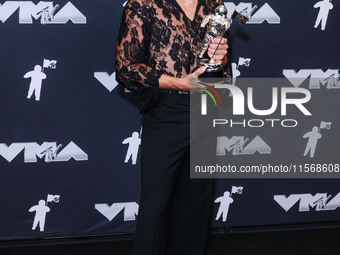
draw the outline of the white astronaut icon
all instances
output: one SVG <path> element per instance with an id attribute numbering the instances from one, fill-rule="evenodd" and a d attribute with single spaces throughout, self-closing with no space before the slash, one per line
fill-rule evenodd
<path id="1" fill-rule="evenodd" d="M 233 197 L 232 199 L 232 194 L 242 194 L 243 192 L 243 187 L 233 186 L 232 187 L 231 192 L 227 191 L 224 192 L 223 196 L 221 196 L 216 199 L 215 199 L 214 203 L 220 203 L 219 207 L 215 220 L 219 220 L 221 217 L 222 215 L 222 221 L 226 223 L 228 215 L 230 204 L 232 204 L 234 201 Z"/>
<path id="2" fill-rule="evenodd" d="M 40 200 L 38 204 L 34 206 L 29 209 L 29 212 L 36 212 L 33 224 L 32 231 L 33 229 L 34 231 L 39 224 L 40 231 L 42 232 L 44 231 L 46 215 L 50 210 L 50 209 L 46 204 L 45 200 Z"/>
<path id="3" fill-rule="evenodd" d="M 306 156 L 307 156 L 308 153 L 310 153 L 310 158 L 314 158 L 315 153 L 318 141 L 318 140 L 322 138 L 321 131 L 322 130 L 331 130 L 332 122 L 326 121 L 321 121 L 320 126 L 321 127 L 314 126 L 311 131 L 308 132 L 303 135 L 303 138 L 308 138 L 308 141 L 303 155 Z"/>
<path id="4" fill-rule="evenodd" d="M 320 8 L 317 18 L 316 22 L 315 23 L 314 28 L 317 28 L 321 22 L 321 30 L 325 30 L 328 17 L 329 13 L 330 10 L 333 9 L 333 5 L 331 2 L 331 0 L 324 0 L 317 2 L 314 6 L 314 8 Z"/>
<path id="5" fill-rule="evenodd" d="M 128 144 L 128 147 L 124 163 L 128 163 L 131 157 L 132 163 L 134 165 L 136 165 L 139 148 L 141 141 L 140 134 L 137 132 L 133 132 L 132 136 L 125 139 L 122 143 L 123 144 Z"/>
<path id="6" fill-rule="evenodd" d="M 248 67 L 250 66 L 251 58 L 247 58 L 239 57 L 238 64 L 234 63 L 232 63 L 232 70 L 233 78 L 236 78 L 240 76 L 241 74 L 240 70 L 240 66 L 244 66 Z"/>
<path id="7" fill-rule="evenodd" d="M 302 136 L 304 137 L 302 138 L 308 138 L 308 141 L 304 152 L 304 156 L 308 156 L 307 155 L 310 151 L 310 157 L 313 158 L 314 156 L 318 140 L 322 137 L 322 136 L 319 131 L 319 128 L 316 126 L 314 126 L 312 130 L 313 131 L 308 132 Z"/>
<path id="8" fill-rule="evenodd" d="M 49 207 L 46 205 L 50 202 L 59 203 L 60 195 L 54 195 L 48 194 L 47 197 L 46 201 L 44 200 L 40 200 L 38 204 L 33 206 L 29 209 L 29 212 L 35 212 L 35 215 L 33 223 L 32 230 L 35 230 L 39 224 L 39 228 L 41 232 L 43 232 L 45 227 L 46 214 L 49 212 L 50 212 L 50 207 Z"/>
<path id="9" fill-rule="evenodd" d="M 31 82 L 29 88 L 27 98 L 30 99 L 34 91 L 36 101 L 40 101 L 40 98 L 42 83 L 43 80 L 46 79 L 46 74 L 42 72 L 42 68 L 40 65 L 36 65 L 34 68 L 34 70 L 32 71 L 27 72 L 24 76 L 24 78 L 31 78 Z"/>
<path id="10" fill-rule="evenodd" d="M 225 194 L 224 195 L 218 198 L 213 202 L 217 203 L 221 203 L 220 204 L 216 218 L 216 220 L 219 220 L 222 215 L 222 221 L 226 222 L 227 218 L 230 204 L 234 201 L 232 197 L 231 199 L 230 193 L 231 192 L 227 191 L 223 193 Z"/>

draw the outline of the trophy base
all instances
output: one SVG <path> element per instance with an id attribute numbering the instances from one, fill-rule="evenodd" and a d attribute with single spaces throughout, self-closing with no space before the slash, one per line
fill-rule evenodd
<path id="1" fill-rule="evenodd" d="M 206 71 L 201 75 L 198 78 L 200 81 L 208 83 L 214 83 L 223 81 L 223 74 L 224 76 L 223 67 L 223 63 L 211 63 L 209 60 L 205 59 L 201 61 L 201 64 L 206 67 Z"/>

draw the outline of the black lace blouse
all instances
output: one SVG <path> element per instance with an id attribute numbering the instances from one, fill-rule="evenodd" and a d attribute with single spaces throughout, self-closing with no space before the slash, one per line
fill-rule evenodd
<path id="1" fill-rule="evenodd" d="M 213 13 L 215 9 L 218 5 L 223 4 L 222 0 L 198 0 L 194 21 L 189 19 L 175 0 L 129 0 L 124 10 L 120 29 L 117 40 L 116 51 L 116 73 L 117 81 L 122 84 L 128 89 L 141 98 L 142 104 L 141 111 L 145 112 L 158 102 L 159 88 L 158 80 L 163 73 L 178 78 L 184 77 L 196 70 L 199 66 L 198 60 L 198 56 L 201 49 L 206 29 L 199 26 L 206 15 Z"/>

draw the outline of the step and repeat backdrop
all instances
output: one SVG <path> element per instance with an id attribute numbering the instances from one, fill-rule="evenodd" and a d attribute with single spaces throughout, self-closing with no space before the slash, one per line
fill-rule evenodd
<path id="1" fill-rule="evenodd" d="M 133 233 L 138 217 L 140 179 L 139 154 L 141 127 L 141 120 L 136 99 L 116 82 L 114 64 L 115 44 L 125 0 L 105 0 L 35 1 L 0 1 L 0 121 L 0 240 L 28 239 Z M 340 38 L 337 27 L 340 21 L 340 2 L 331 0 L 299 1 L 284 1 L 258 0 L 254 2 L 226 2 L 229 13 L 258 5 L 250 21 L 244 26 L 234 23 L 231 28 L 233 77 L 273 77 L 286 79 L 292 88 L 302 88 L 310 90 L 313 97 L 333 98 L 319 101 L 307 123 L 299 127 L 299 132 L 293 142 L 287 143 L 287 137 L 277 129 L 274 136 L 281 138 L 283 149 L 276 157 L 275 165 L 281 165 L 280 158 L 287 160 L 293 149 L 305 164 L 316 164 L 312 169 L 320 168 L 319 163 L 332 163 L 333 171 L 340 171 L 337 158 L 340 154 L 337 145 L 339 141 L 339 118 L 336 113 L 340 103 L 333 99 L 340 96 L 339 60 L 340 52 L 339 46 Z M 215 198 L 211 208 L 211 228 L 257 226 L 340 221 L 340 179 L 301 179 L 223 178 L 216 181 Z M 265 133 L 257 136 L 253 131 L 249 135 L 245 129 L 229 136 L 230 148 L 224 151 L 226 158 L 242 157 L 242 162 L 248 162 L 251 153 L 271 158 L 275 152 Z M 335 162 L 324 162 L 322 155 L 333 155 Z M 261 141 L 265 141 L 264 151 L 253 147 Z M 232 147 L 236 143 L 243 143 L 241 152 Z M 318 79 L 318 83 L 310 82 L 309 78 Z"/>

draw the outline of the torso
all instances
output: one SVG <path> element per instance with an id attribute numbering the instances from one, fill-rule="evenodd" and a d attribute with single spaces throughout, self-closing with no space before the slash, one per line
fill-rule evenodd
<path id="1" fill-rule="evenodd" d="M 194 20 L 196 12 L 196 10 L 198 6 L 198 0 L 176 0 L 178 4 L 181 8 L 186 16 L 192 21 Z"/>
<path id="2" fill-rule="evenodd" d="M 202 47 L 202 43 L 205 35 L 206 29 L 200 27 L 202 21 L 209 13 L 214 13 L 215 7 L 221 4 L 222 0 L 186 0 L 191 2 L 186 6 L 179 0 L 144 0 L 130 0 L 128 5 L 130 6 L 142 16 L 147 23 L 146 26 L 147 29 L 143 29 L 143 34 L 145 38 L 150 38 L 148 43 L 149 47 L 149 57 L 146 64 L 155 69 L 163 71 L 165 74 L 179 78 L 184 77 L 191 73 L 199 67 L 198 56 Z M 191 8 L 196 5 L 198 8 Z"/>

